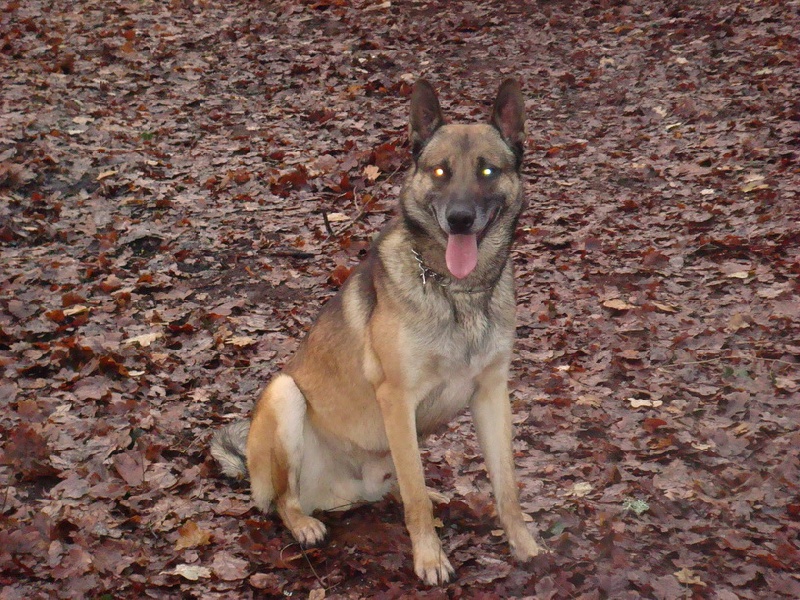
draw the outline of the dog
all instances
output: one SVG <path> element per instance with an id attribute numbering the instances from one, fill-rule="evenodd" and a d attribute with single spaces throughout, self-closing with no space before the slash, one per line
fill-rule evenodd
<path id="1" fill-rule="evenodd" d="M 336 296 L 329 301 L 291 359 L 260 396 L 250 422 L 234 422 L 216 433 L 210 448 L 225 474 L 250 477 L 253 503 L 265 512 L 274 508 L 298 542 L 308 546 L 322 542 L 327 527 L 311 513 L 344 509 L 399 492 L 412 545 L 415 573 L 429 586 L 448 582 L 455 574 L 435 531 L 432 503 L 443 498 L 426 487 L 418 443 L 469 405 L 492 484 L 499 517 L 516 558 L 525 561 L 542 551 L 524 523 L 514 474 L 511 413 L 507 383 L 515 329 L 515 287 L 510 252 L 518 218 L 525 205 L 521 172 L 524 138 L 524 103 L 518 82 L 508 78 L 499 88 L 489 123 L 446 124 L 434 88 L 425 80 L 416 81 L 411 95 L 410 142 L 413 163 L 400 195 L 399 212 L 378 236 L 364 262 L 355 269 Z"/>

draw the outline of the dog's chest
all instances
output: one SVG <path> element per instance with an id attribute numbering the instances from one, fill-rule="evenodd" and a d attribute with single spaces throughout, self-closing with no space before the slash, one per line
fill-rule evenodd
<path id="1" fill-rule="evenodd" d="M 455 328 L 447 332 L 441 332 L 434 346 L 427 348 L 431 358 L 428 364 L 431 389 L 425 399 L 417 406 L 417 425 L 420 433 L 427 433 L 448 422 L 467 405 L 476 390 L 481 375 L 491 363 L 497 360 L 499 354 L 506 352 L 510 342 L 499 336 L 490 325 L 484 323 L 485 327 L 478 336 L 479 329 Z"/>

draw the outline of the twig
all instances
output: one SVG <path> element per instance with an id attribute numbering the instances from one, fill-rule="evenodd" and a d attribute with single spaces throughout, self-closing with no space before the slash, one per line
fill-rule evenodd
<path id="1" fill-rule="evenodd" d="M 373 201 L 371 200 L 363 205 L 359 213 L 346 224 L 337 231 L 331 232 L 327 238 L 323 240 L 323 244 L 327 243 L 333 238 L 338 237 L 350 228 L 368 213 Z M 323 213 L 324 217 L 325 213 Z"/>
<path id="2" fill-rule="evenodd" d="M 329 237 L 333 236 L 334 235 L 334 231 L 330 223 L 326 209 L 322 209 L 322 215 L 325 227 Z"/>
<path id="3" fill-rule="evenodd" d="M 363 205 L 355 217 L 337 231 L 333 230 L 328 220 L 326 212 L 322 211 L 324 222 L 329 235 L 323 242 L 323 245 L 327 243 L 333 238 L 338 237 L 363 218 L 369 211 L 371 206 L 375 200 L 375 196 L 373 195 L 371 200 Z M 399 166 L 382 181 L 382 185 L 384 185 L 390 181 L 402 169 Z"/>
<path id="4" fill-rule="evenodd" d="M 286 249 L 276 249 L 265 253 L 269 256 L 283 257 L 300 258 L 314 258 L 316 254 L 309 252 L 296 250 Z"/>
<path id="5" fill-rule="evenodd" d="M 279 556 L 281 561 L 283 562 L 283 554 L 285 550 L 296 544 L 299 546 L 300 552 L 303 557 L 306 561 L 314 576 L 317 580 L 321 587 L 327 591 L 330 589 L 326 586 L 324 581 L 316 571 L 307 554 L 305 550 L 302 545 L 297 542 L 293 542 L 281 548 Z"/>

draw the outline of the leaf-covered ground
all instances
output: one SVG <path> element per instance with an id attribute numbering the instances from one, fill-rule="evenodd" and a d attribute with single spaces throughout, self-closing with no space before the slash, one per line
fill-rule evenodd
<path id="1" fill-rule="evenodd" d="M 431 0 L 381 2 L 9 0 L 0 10 L 0 475 L 0 599 L 334 597 L 740 598 L 800 598 L 800 286 L 800 108 L 800 3 L 786 0 L 698 2 L 618 1 L 437 3 Z M 422 74 L 434 81 L 450 116 L 482 120 L 500 79 L 515 74 L 524 82 L 529 118 L 527 170 L 529 207 L 521 222 L 515 256 L 520 285 L 518 343 L 512 384 L 522 502 L 552 553 L 525 566 L 513 562 L 493 511 L 488 482 L 467 415 L 430 442 L 426 454 L 429 481 L 453 499 L 437 509 L 441 536 L 459 577 L 445 589 L 422 589 L 414 576 L 401 508 L 392 501 L 324 517 L 332 531 L 330 545 L 303 554 L 282 526 L 249 508 L 247 484 L 222 480 L 205 447 L 214 428 L 244 414 L 390 214 L 408 161 L 405 138 L 409 84 Z"/>

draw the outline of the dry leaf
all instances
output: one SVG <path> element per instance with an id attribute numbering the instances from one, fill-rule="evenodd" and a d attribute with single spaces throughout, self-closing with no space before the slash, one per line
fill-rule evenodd
<path id="1" fill-rule="evenodd" d="M 775 377 L 774 384 L 776 388 L 791 392 L 793 392 L 797 390 L 799 386 L 797 381 L 788 377 Z"/>
<path id="2" fill-rule="evenodd" d="M 662 405 L 664 401 L 658 400 L 640 399 L 631 397 L 633 398 L 627 398 L 632 408 L 649 407 L 658 407 Z"/>
<path id="3" fill-rule="evenodd" d="M 751 429 L 750 425 L 746 423 L 741 423 L 732 429 L 732 432 L 737 436 L 742 436 L 750 433 Z"/>
<path id="4" fill-rule="evenodd" d="M 652 302 L 653 306 L 658 310 L 662 312 L 669 313 L 674 313 L 678 312 L 678 309 L 672 306 L 665 304 L 657 302 Z"/>
<path id="5" fill-rule="evenodd" d="M 592 395 L 582 395 L 577 398 L 576 404 L 586 406 L 598 407 L 601 406 L 601 401 L 599 397 Z"/>
<path id="6" fill-rule="evenodd" d="M 728 322 L 727 328 L 731 331 L 737 331 L 741 329 L 749 328 L 750 326 L 746 319 L 746 316 L 740 313 L 735 313 L 737 314 L 732 315 Z"/>
<path id="7" fill-rule="evenodd" d="M 621 311 L 628 310 L 635 308 L 635 306 L 624 301 L 620 299 L 613 299 L 605 301 L 602 305 L 605 307 L 613 310 L 617 310 Z"/>
<path id="8" fill-rule="evenodd" d="M 86 306 L 82 305 L 75 305 L 65 309 L 63 311 L 64 316 L 69 316 L 85 312 L 86 312 L 90 309 Z"/>
<path id="9" fill-rule="evenodd" d="M 175 551 L 179 551 L 183 549 L 206 545 L 210 543 L 211 534 L 210 531 L 200 529 L 198 525 L 192 521 L 187 521 L 183 526 L 178 529 L 179 537 L 175 545 Z"/>
<path id="10" fill-rule="evenodd" d="M 591 483 L 587 482 L 579 482 L 574 484 L 569 494 L 576 497 L 585 497 L 592 491 L 593 487 Z"/>
<path id="11" fill-rule="evenodd" d="M 153 332 L 126 339 L 123 343 L 126 345 L 138 344 L 142 347 L 148 347 L 151 343 L 160 338 L 164 335 L 162 331 Z"/>
<path id="12" fill-rule="evenodd" d="M 768 185 L 763 183 L 764 179 L 765 179 L 764 175 L 754 174 L 747 177 L 743 186 L 740 188 L 743 193 L 748 193 L 762 189 L 767 189 L 770 187 Z"/>
<path id="13" fill-rule="evenodd" d="M 380 169 L 374 165 L 368 165 L 363 169 L 363 173 L 366 179 L 370 181 L 375 181 L 378 177 L 380 173 Z"/>
<path id="14" fill-rule="evenodd" d="M 714 445 L 706 443 L 692 442 L 691 445 L 694 448 L 701 451 L 705 451 L 710 449 L 714 447 Z"/>
<path id="15" fill-rule="evenodd" d="M 349 221 L 350 219 L 346 214 L 337 212 L 327 214 L 328 221 L 332 223 Z"/>
<path id="16" fill-rule="evenodd" d="M 685 567 L 680 570 L 675 572 L 674 575 L 678 580 L 681 583 L 685 585 L 694 585 L 707 586 L 694 572 L 689 569 Z"/>
<path id="17" fill-rule="evenodd" d="M 177 564 L 172 571 L 163 571 L 159 574 L 166 575 L 177 575 L 191 581 L 197 581 L 201 578 L 207 578 L 211 576 L 211 569 L 202 566 L 183 564 Z"/>
<path id="18" fill-rule="evenodd" d="M 247 560 L 238 557 L 226 551 L 219 551 L 214 554 L 212 565 L 213 573 L 220 579 L 224 581 L 237 581 L 245 578 L 249 576 L 249 564 Z"/>
<path id="19" fill-rule="evenodd" d="M 641 352 L 633 349 L 626 349 L 619 352 L 617 355 L 624 359 L 633 361 L 640 360 L 642 356 Z"/>

